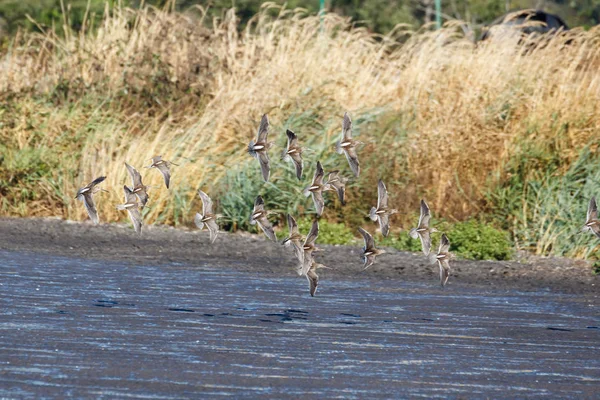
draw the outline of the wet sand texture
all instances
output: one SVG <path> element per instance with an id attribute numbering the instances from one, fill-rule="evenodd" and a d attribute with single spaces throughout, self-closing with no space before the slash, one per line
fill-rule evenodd
<path id="1" fill-rule="evenodd" d="M 127 398 L 166 399 L 232 397 L 237 398 L 342 398 L 346 399 L 381 398 L 597 398 L 600 381 L 600 326 L 595 295 L 587 295 L 449 286 L 444 290 L 428 283 L 409 283 L 396 280 L 336 278 L 324 270 L 317 298 L 309 297 L 304 278 L 241 271 L 207 263 L 186 264 L 132 263 L 53 256 L 48 254 L 1 251 L 0 280 L 2 287 L 0 322 L 0 397 L 26 399 L 49 398 Z"/>

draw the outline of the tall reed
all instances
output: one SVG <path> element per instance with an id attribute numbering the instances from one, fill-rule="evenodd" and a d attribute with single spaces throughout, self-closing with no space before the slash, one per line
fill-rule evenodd
<path id="1" fill-rule="evenodd" d="M 199 22 L 192 16 L 145 7 L 139 10 L 107 6 L 102 23 L 60 36 L 51 31 L 40 34 L 18 34 L 0 60 L 1 125 L 0 212 L 5 215 L 60 215 L 67 218 L 85 219 L 85 209 L 72 198 L 78 186 L 104 173 L 111 193 L 99 196 L 98 205 L 102 220 L 115 221 L 127 218 L 113 207 L 122 199 L 122 185 L 129 182 L 124 161 L 137 167 L 151 186 L 151 205 L 145 216 L 147 223 L 188 224 L 199 205 L 195 192 L 200 187 L 217 197 L 231 195 L 231 189 L 248 175 L 254 184 L 243 200 L 257 192 L 271 190 L 281 207 L 309 213 L 311 205 L 301 197 L 299 188 L 307 183 L 317 159 L 323 160 L 326 169 L 339 169 L 351 176 L 344 158 L 333 153 L 333 144 L 340 134 L 342 114 L 347 110 L 354 118 L 356 135 L 367 144 L 359 150 L 364 172 L 358 180 L 349 183 L 349 204 L 343 211 L 333 199 L 326 219 L 358 223 L 376 197 L 376 178 L 386 180 L 394 207 L 400 210 L 393 222 L 398 226 L 414 216 L 420 198 L 426 198 L 437 216 L 457 221 L 491 211 L 488 193 L 511 179 L 506 165 L 519 155 L 525 143 L 536 143 L 539 151 L 557 160 L 559 171 L 567 171 L 582 149 L 598 138 L 600 118 L 599 30 L 574 30 L 552 40 L 542 36 L 522 45 L 513 40 L 475 45 L 464 38 L 453 21 L 438 31 L 409 32 L 401 26 L 387 36 L 374 35 L 333 13 L 320 17 L 267 4 L 240 33 L 233 9 L 216 20 Z M 312 151 L 306 154 L 307 178 L 300 184 L 291 179 L 291 169 L 278 161 L 279 149 L 272 152 L 275 170 L 271 184 L 262 184 L 258 178 L 258 166 L 245 151 L 263 113 L 268 113 L 272 124 L 271 137 L 281 148 L 286 128 L 294 129 Z M 182 166 L 173 168 L 172 190 L 163 188 L 158 171 L 141 168 L 156 153 Z"/>

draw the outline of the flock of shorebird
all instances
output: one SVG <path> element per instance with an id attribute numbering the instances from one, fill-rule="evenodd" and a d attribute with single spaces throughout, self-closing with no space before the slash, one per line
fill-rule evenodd
<path id="1" fill-rule="evenodd" d="M 298 261 L 295 269 L 298 275 L 307 277 L 311 297 L 315 295 L 319 279 L 317 273 L 318 269 L 327 267 L 315 261 L 313 254 L 321 250 L 314 245 L 319 235 L 319 226 L 318 219 L 314 220 L 306 239 L 301 235 L 296 220 L 287 213 L 289 236 L 283 240 L 282 245 L 291 246 Z M 420 200 L 420 217 L 417 226 L 409 231 L 411 238 L 420 240 L 423 252 L 432 264 L 437 264 L 439 268 L 441 287 L 445 286 L 449 278 L 450 268 L 449 262 L 453 255 L 449 252 L 450 244 L 448 237 L 443 232 L 437 253 L 431 253 L 431 234 L 439 231 L 430 226 L 431 213 L 426 201 Z M 329 172 L 327 179 L 324 183 L 325 171 L 318 160 L 311 184 L 304 189 L 303 194 L 307 197 L 312 196 L 316 213 L 319 218 L 324 210 L 324 201 L 323 192 L 335 191 L 342 205 L 345 205 L 345 186 L 348 179 L 340 174 L 338 170 Z M 141 208 L 145 207 L 149 197 L 147 192 L 150 187 L 143 184 L 141 175 L 133 166 L 124 163 L 132 180 L 132 187 L 124 186 L 125 203 L 116 206 L 118 210 L 127 210 L 136 233 L 141 234 L 142 224 Z M 266 113 L 261 119 L 256 140 L 251 141 L 248 147 L 248 153 L 258 160 L 263 179 L 268 182 L 270 175 L 270 163 L 268 151 L 274 143 L 268 142 L 269 122 Z M 352 138 L 352 121 L 346 112 L 343 117 L 341 138 L 336 144 L 336 153 L 345 154 L 351 170 L 356 177 L 361 173 L 356 147 L 363 143 Z M 389 217 L 398 211 L 388 207 L 388 191 L 381 178 L 378 182 L 378 204 L 370 209 L 369 218 L 373 221 L 377 221 L 383 237 L 388 236 L 390 227 Z M 198 192 L 203 204 L 202 212 L 195 215 L 194 222 L 201 231 L 206 224 L 212 244 L 216 239 L 219 231 L 217 220 L 220 216 L 214 213 L 212 199 L 200 189 Z M 302 155 L 304 149 L 300 146 L 297 135 L 290 130 L 286 130 L 287 145 L 282 154 L 282 160 L 293 161 L 297 178 L 302 180 L 304 166 Z M 249 219 L 250 225 L 258 225 L 268 239 L 277 242 L 277 237 L 268 216 L 270 212 L 266 210 L 262 196 L 258 195 L 254 203 L 254 207 Z M 96 186 L 107 178 L 103 176 L 96 179 L 78 191 L 75 198 L 83 200 L 87 211 L 92 221 L 98 224 L 98 214 L 92 196 L 99 191 L 106 191 Z M 376 247 L 373 237 L 365 228 L 357 227 L 364 240 L 363 255 L 364 269 L 369 268 L 384 251 Z M 590 231 L 600 238 L 600 225 L 595 197 L 589 203 L 586 222 L 581 231 Z M 170 166 L 175 164 L 155 155 L 151 164 L 144 168 L 156 168 L 162 173 L 166 187 L 169 188 L 171 174 Z"/>

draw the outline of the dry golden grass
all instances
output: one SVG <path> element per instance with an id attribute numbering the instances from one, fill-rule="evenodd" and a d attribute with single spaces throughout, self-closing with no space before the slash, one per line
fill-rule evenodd
<path id="1" fill-rule="evenodd" d="M 320 18 L 269 5 L 239 34 L 233 11 L 211 24 L 201 24 L 190 16 L 148 8 L 107 10 L 100 27 L 60 37 L 52 33 L 18 36 L 0 62 L 0 94 L 20 115 L 4 115 L 0 135 L 7 147 L 54 146 L 61 139 L 76 138 L 75 144 L 64 144 L 69 153 L 62 163 L 76 162 L 53 171 L 51 180 L 42 180 L 44 195 L 27 205 L 4 207 L 3 214 L 57 215 L 84 220 L 85 210 L 71 198 L 81 184 L 105 173 L 111 193 L 97 196 L 102 220 L 113 221 L 126 218 L 113 208 L 122 198 L 122 185 L 129 182 L 123 162 L 127 161 L 144 173 L 148 184 L 161 186 L 159 171 L 142 170 L 149 157 L 158 154 L 181 165 L 174 168 L 173 183 L 177 190 L 154 189 L 151 194 L 153 205 L 146 216 L 146 222 L 182 223 L 193 213 L 195 192 L 200 186 L 213 188 L 231 166 L 247 161 L 246 148 L 263 113 L 268 113 L 273 126 L 283 128 L 289 116 L 312 110 L 320 128 L 302 132 L 327 150 L 339 133 L 344 110 L 357 117 L 368 115 L 360 135 L 375 139 L 363 149 L 377 151 L 377 157 L 364 157 L 387 166 L 384 177 L 390 182 L 408 182 L 402 187 L 387 183 L 401 213 L 416 211 L 420 195 L 428 198 L 437 215 L 460 220 L 485 210 L 485 192 L 504 175 L 503 165 L 518 154 L 524 141 L 547 147 L 568 165 L 582 148 L 600 134 L 599 30 L 572 31 L 541 46 L 522 47 L 510 40 L 473 46 L 452 23 L 439 31 L 404 32 L 400 29 L 387 37 L 377 37 L 332 13 Z M 364 161 L 362 183 L 372 182 L 381 171 Z M 397 129 L 402 129 L 402 140 L 396 138 Z M 374 193 L 355 197 L 373 199 Z M 385 124 L 395 120 L 394 130 Z M 401 161 L 407 168 L 394 168 Z"/>

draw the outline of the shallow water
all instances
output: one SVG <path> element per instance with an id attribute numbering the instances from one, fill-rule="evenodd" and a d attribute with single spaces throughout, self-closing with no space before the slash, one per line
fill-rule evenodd
<path id="1" fill-rule="evenodd" d="M 26 253 L 0 252 L 0 397 L 19 398 L 66 397 L 172 399 L 204 396 L 246 398 L 385 398 L 396 397 L 453 398 L 527 398 L 531 397 L 592 398 L 600 392 L 600 320 L 594 298 L 547 292 L 519 292 L 480 290 L 449 285 L 446 289 L 431 285 L 365 279 L 333 280 L 323 271 L 316 298 L 310 298 L 305 278 L 262 276 L 228 270 L 183 265 L 139 266 Z"/>

